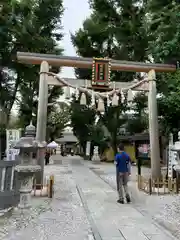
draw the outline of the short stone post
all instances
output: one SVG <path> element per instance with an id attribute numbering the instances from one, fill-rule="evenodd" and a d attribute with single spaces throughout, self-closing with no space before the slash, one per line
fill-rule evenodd
<path id="1" fill-rule="evenodd" d="M 41 143 L 35 140 L 35 134 L 36 130 L 32 123 L 30 125 L 26 127 L 25 132 L 25 136 L 20 138 L 20 139 L 16 144 L 15 149 L 20 149 L 19 158 L 20 164 L 15 167 L 15 172 L 17 170 L 20 183 L 20 202 L 18 206 L 19 208 L 23 209 L 30 208 L 31 206 L 31 195 L 33 183 L 33 178 L 36 172 L 42 171 L 41 170 L 41 166 L 37 164 L 37 159 L 38 158 L 33 158 L 35 153 L 36 157 L 37 157 L 38 150 L 45 147 L 45 143 Z"/>

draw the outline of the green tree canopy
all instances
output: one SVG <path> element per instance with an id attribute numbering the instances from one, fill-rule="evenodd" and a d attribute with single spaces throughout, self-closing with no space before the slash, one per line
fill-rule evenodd
<path id="1" fill-rule="evenodd" d="M 131 109 L 133 112 L 128 118 L 126 125 L 127 132 L 132 135 L 136 133 L 141 133 L 148 129 L 148 122 L 147 103 L 148 99 L 147 98 L 147 94 L 141 92 L 136 94 L 133 100 L 133 104 L 131 108 Z"/>
<path id="2" fill-rule="evenodd" d="M 63 5 L 62 0 L 47 0 L 43 1 L 39 0 L 13 0 L 15 1 L 8 0 L 3 2 L 0 17 L 0 49 L 1 69 L 6 70 L 9 75 L 5 76 L 11 79 L 4 84 L 1 76 L 0 90 L 3 95 L 4 101 L 8 102 L 8 116 L 16 99 L 17 92 L 21 101 L 18 102 L 20 109 L 21 123 L 22 127 L 28 124 L 32 117 L 33 112 L 36 115 L 39 80 L 39 66 L 20 64 L 15 61 L 17 51 L 37 52 L 44 53 L 54 53 L 61 54 L 62 50 L 59 45 L 59 42 L 62 38 L 61 18 L 63 13 Z M 62 92 L 61 88 L 54 87 L 49 90 L 49 102 L 56 100 Z M 52 69 L 52 71 L 59 72 L 58 68 Z M 7 96 L 2 93 L 8 89 Z M 9 87 L 9 81 L 11 84 L 11 90 Z"/>
<path id="3" fill-rule="evenodd" d="M 47 140 L 52 141 L 53 141 L 57 138 L 61 137 L 62 132 L 65 127 L 69 124 L 70 118 L 70 106 L 66 104 L 61 103 L 56 105 L 55 106 L 48 116 L 47 125 Z"/>
<path id="4" fill-rule="evenodd" d="M 84 21 L 82 26 L 72 37 L 72 42 L 76 50 L 77 54 L 83 57 L 107 57 L 120 60 L 141 61 L 149 60 L 146 50 L 148 49 L 148 38 L 144 22 L 146 11 L 146 1 L 141 1 L 140 5 L 138 0 L 124 0 L 120 1 L 116 0 L 111 1 L 109 0 L 90 0 L 90 7 L 92 11 L 91 16 Z M 126 122 L 127 118 L 124 118 L 124 113 L 127 106 L 122 106 L 118 107 L 108 107 L 106 113 L 101 117 L 101 121 L 109 132 L 111 137 L 111 142 L 114 149 L 116 152 L 117 136 L 120 127 Z M 111 81 L 132 81 L 135 75 L 139 77 L 139 74 L 116 71 L 111 73 Z M 79 78 L 91 79 L 91 70 L 76 69 L 76 76 Z"/>
<path id="5" fill-rule="evenodd" d="M 149 15 L 148 24 L 149 28 L 148 29 L 150 41 L 149 44 L 149 53 L 153 58 L 155 62 L 171 63 L 175 64 L 179 61 L 180 57 L 180 18 L 180 5 L 179 1 L 163 0 L 150 0 L 148 6 Z M 179 120 L 180 104 L 179 106 L 180 99 L 178 94 L 179 88 L 179 70 L 177 73 L 169 74 L 157 74 L 157 83 L 158 91 L 160 94 L 158 98 L 158 105 L 160 124 L 162 132 L 167 135 L 171 132 L 176 133 L 180 127 Z"/>
<path id="6" fill-rule="evenodd" d="M 139 2 L 138 0 L 134 1 L 124 0 L 120 2 L 115 0 L 114 1 L 104 0 L 91 0 L 90 4 L 92 11 L 92 15 L 87 19 L 83 22 L 83 26 L 72 36 L 72 41 L 75 48 L 78 54 L 83 57 L 107 57 L 120 60 L 143 61 L 149 58 L 146 53 L 148 45 L 148 40 L 144 23 L 145 10 L 146 6 L 145 1 L 142 1 L 142 4 L 136 4 Z M 111 74 L 111 80 L 116 81 L 131 81 L 135 73 L 120 72 L 116 71 Z M 91 71 L 87 71 L 80 69 L 76 69 L 76 73 L 78 77 L 91 79 Z"/>
<path id="7" fill-rule="evenodd" d="M 71 103 L 71 124 L 73 128 L 73 131 L 75 135 L 78 139 L 80 143 L 84 150 L 85 152 L 86 142 L 89 140 L 91 140 L 92 131 L 95 121 L 95 117 L 96 113 L 95 110 L 90 108 L 90 104 L 87 104 L 87 106 L 84 106 L 80 105 L 79 100 L 77 102 L 74 96 L 73 99 Z"/>

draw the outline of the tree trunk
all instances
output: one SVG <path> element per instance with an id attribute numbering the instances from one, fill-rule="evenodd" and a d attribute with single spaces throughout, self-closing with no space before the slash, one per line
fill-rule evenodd
<path id="1" fill-rule="evenodd" d="M 20 81 L 20 77 L 18 73 L 17 72 L 17 77 L 14 88 L 13 95 L 12 95 L 10 103 L 8 108 L 7 115 L 7 125 L 9 123 L 11 111 L 13 106 L 16 99 L 16 95 Z"/>
<path id="2" fill-rule="evenodd" d="M 114 130 L 112 134 L 112 147 L 115 155 L 117 152 L 117 135 L 118 125 L 119 113 L 119 109 L 117 106 L 115 113 L 114 112 L 114 117 L 116 121 L 116 122 Z"/>

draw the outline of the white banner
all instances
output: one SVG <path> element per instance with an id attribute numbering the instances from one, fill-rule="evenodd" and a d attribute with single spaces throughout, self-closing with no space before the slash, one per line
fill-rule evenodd
<path id="1" fill-rule="evenodd" d="M 90 156 L 90 142 L 87 142 L 86 147 L 86 156 Z"/>
<path id="2" fill-rule="evenodd" d="M 20 154 L 18 149 L 14 149 L 14 147 L 19 140 L 21 136 L 21 130 L 19 129 L 7 129 L 6 132 L 6 159 L 9 161 L 15 160 L 16 159 L 16 155 Z"/>

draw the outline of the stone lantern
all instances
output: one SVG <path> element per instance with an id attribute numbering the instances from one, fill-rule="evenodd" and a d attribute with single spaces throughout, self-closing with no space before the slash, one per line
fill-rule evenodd
<path id="1" fill-rule="evenodd" d="M 45 142 L 42 143 L 35 140 L 36 128 L 33 126 L 31 122 L 30 125 L 26 127 L 25 132 L 25 136 L 20 138 L 20 139 L 16 144 L 15 148 L 20 150 L 19 155 L 19 163 L 20 164 L 15 167 L 15 171 L 17 171 L 20 182 L 20 202 L 18 207 L 22 209 L 31 207 L 31 194 L 33 183 L 33 178 L 35 174 L 36 173 L 40 171 L 41 171 L 41 166 L 37 164 L 37 157 L 38 153 L 41 149 L 45 148 L 46 144 Z"/>

